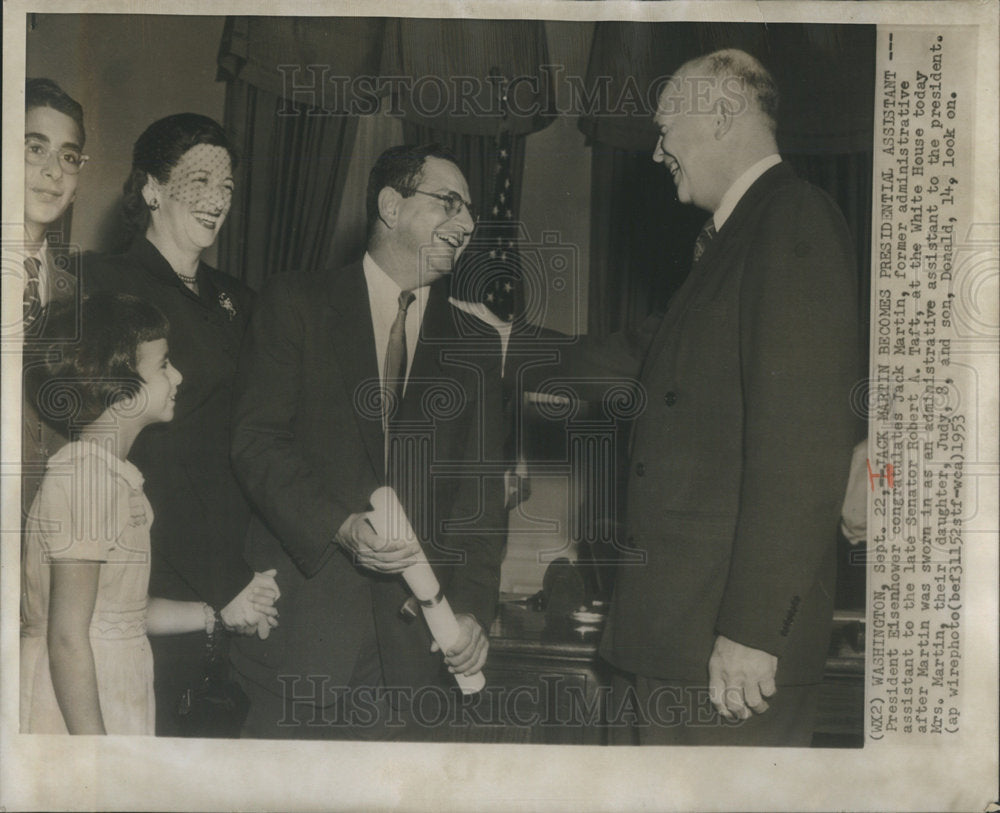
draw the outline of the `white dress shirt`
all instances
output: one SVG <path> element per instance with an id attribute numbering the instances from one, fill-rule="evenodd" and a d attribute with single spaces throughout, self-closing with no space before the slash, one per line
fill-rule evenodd
<path id="1" fill-rule="evenodd" d="M 402 290 L 379 266 L 366 251 L 363 260 L 363 268 L 368 291 L 380 381 L 384 382 L 384 369 L 390 330 L 399 310 L 398 298 Z M 407 352 L 406 377 L 408 379 L 431 286 L 423 286 L 412 290 L 415 298 L 408 308 L 405 323 L 406 348 Z"/>

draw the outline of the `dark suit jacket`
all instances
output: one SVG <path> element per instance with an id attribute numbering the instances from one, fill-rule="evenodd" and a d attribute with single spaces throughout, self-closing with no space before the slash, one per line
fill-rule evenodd
<path id="1" fill-rule="evenodd" d="M 144 490 L 153 508 L 150 595 L 185 601 L 203 601 L 220 610 L 249 583 L 252 573 L 243 558 L 243 547 L 251 510 L 230 465 L 229 446 L 233 382 L 241 343 L 252 307 L 252 292 L 237 279 L 201 262 L 198 268 L 199 294 L 189 291 L 153 244 L 139 235 L 123 255 L 86 255 L 82 277 L 86 295 L 105 290 L 137 296 L 160 309 L 171 324 L 168 340 L 171 361 L 184 377 L 178 391 L 174 419 L 146 427 L 138 436 L 128 457 L 145 476 Z M 200 655 L 198 641 L 192 641 L 191 650 L 196 660 Z"/>
<path id="2" fill-rule="evenodd" d="M 716 633 L 779 656 L 778 683 L 814 682 L 821 677 L 832 615 L 836 531 L 855 433 L 849 395 L 858 375 L 856 280 L 849 237 L 841 214 L 827 195 L 796 178 L 785 163 L 768 170 L 746 193 L 674 298 L 646 356 L 640 377 L 648 405 L 634 427 L 626 507 L 627 545 L 645 553 L 645 564 L 626 563 L 620 569 L 601 653 L 620 668 L 651 677 L 698 681 L 707 678 L 707 664 Z"/>
<path id="3" fill-rule="evenodd" d="M 442 656 L 429 653 L 430 639 L 422 620 L 407 623 L 397 615 L 408 594 L 401 576 L 381 576 L 354 566 L 349 555 L 332 540 L 348 515 L 369 509 L 369 494 L 386 482 L 375 345 L 363 268 L 359 262 L 334 273 L 282 275 L 271 280 L 260 296 L 240 361 L 234 417 L 233 462 L 257 511 L 248 536 L 247 556 L 254 569 L 278 568 L 280 625 L 266 641 L 240 640 L 233 661 L 244 676 L 279 694 L 278 674 L 323 676 L 334 686 L 346 685 L 356 662 L 366 618 L 373 615 L 385 680 L 388 686 L 414 686 L 434 682 Z M 466 340 L 458 328 L 467 319 L 447 303 L 447 280 L 432 286 L 398 421 L 412 455 L 393 485 L 432 562 L 454 612 L 472 613 L 487 630 L 495 612 L 506 523 L 503 509 L 501 432 L 483 430 L 500 422 L 499 346 L 495 335 Z M 483 477 L 482 462 L 494 462 L 495 476 Z"/>

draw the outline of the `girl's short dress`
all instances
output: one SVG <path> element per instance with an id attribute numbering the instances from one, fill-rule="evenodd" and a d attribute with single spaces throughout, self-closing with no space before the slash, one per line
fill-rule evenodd
<path id="1" fill-rule="evenodd" d="M 50 588 L 50 562 L 59 560 L 101 562 L 99 585 L 90 631 L 102 714 L 107 734 L 154 734 L 153 658 L 146 634 L 147 595 L 150 569 L 150 526 L 153 520 L 152 509 L 142 490 L 143 478 L 136 466 L 113 455 L 114 436 L 110 433 L 106 441 L 78 441 L 68 444 L 49 459 L 44 480 L 27 519 L 22 564 L 20 695 L 20 726 L 22 733 L 67 733 L 51 680 L 46 639 Z"/>

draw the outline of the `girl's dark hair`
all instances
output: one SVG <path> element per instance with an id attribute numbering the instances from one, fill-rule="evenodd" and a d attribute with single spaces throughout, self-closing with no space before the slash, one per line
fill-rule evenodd
<path id="1" fill-rule="evenodd" d="M 42 362 L 31 365 L 26 371 L 25 383 L 41 418 L 63 432 L 91 424 L 110 406 L 139 392 L 143 381 L 137 370 L 137 349 L 140 344 L 166 338 L 169 330 L 168 320 L 157 308 L 140 298 L 124 294 L 102 292 L 86 297 L 79 311 L 70 307 L 53 314 L 46 327 L 51 336 L 76 336 L 76 341 L 51 342 Z"/>
<path id="2" fill-rule="evenodd" d="M 150 176 L 162 184 L 167 182 L 171 172 L 185 153 L 193 147 L 202 144 L 221 147 L 227 150 L 234 170 L 238 162 L 238 156 L 234 146 L 221 125 L 209 117 L 192 113 L 182 113 L 169 116 L 153 123 L 140 135 L 134 146 L 131 172 L 123 187 L 124 194 L 123 207 L 125 218 L 136 231 L 143 234 L 150 223 L 150 213 L 142 192 Z"/>

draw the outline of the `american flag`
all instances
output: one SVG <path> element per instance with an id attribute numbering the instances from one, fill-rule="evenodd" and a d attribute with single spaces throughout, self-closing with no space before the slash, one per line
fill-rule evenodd
<path id="1" fill-rule="evenodd" d="M 480 226 L 486 258 L 485 263 L 485 282 L 481 294 L 481 300 L 493 313 L 506 322 L 512 322 L 518 310 L 520 279 L 520 267 L 516 241 L 518 230 L 513 198 L 511 164 L 512 135 L 507 128 L 501 128 L 496 137 L 496 159 L 494 167 L 493 200 Z"/>

